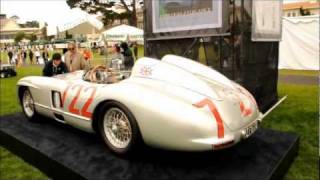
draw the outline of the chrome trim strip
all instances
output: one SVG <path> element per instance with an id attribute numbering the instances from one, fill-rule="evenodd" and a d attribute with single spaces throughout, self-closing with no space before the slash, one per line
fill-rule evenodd
<path id="1" fill-rule="evenodd" d="M 35 105 L 49 110 L 53 112 L 54 113 L 59 113 L 65 115 L 71 116 L 82 120 L 89 121 L 92 119 L 84 117 L 83 116 L 77 115 L 67 112 L 60 110 L 61 109 L 51 108 L 49 107 L 38 103 L 34 103 Z"/>

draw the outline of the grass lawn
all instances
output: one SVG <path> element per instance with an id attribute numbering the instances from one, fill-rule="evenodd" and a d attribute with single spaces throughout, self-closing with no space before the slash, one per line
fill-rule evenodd
<path id="1" fill-rule="evenodd" d="M 280 97 L 283 96 L 288 95 L 287 99 L 276 109 L 264 119 L 263 124 L 262 122 L 263 127 L 295 133 L 300 135 L 299 153 L 288 172 L 285 179 L 292 180 L 290 179 L 299 180 L 314 180 L 319 179 L 319 151 L 318 147 L 319 143 L 319 134 L 318 130 L 319 126 L 318 115 L 319 115 L 318 108 L 318 86 L 286 84 L 278 83 L 278 92 Z"/>
<path id="2" fill-rule="evenodd" d="M 312 180 L 319 179 L 319 167 L 318 162 L 319 158 L 318 143 L 319 142 L 318 135 L 318 86 L 285 84 L 280 83 L 278 87 L 279 96 L 289 95 L 286 101 L 285 101 L 264 120 L 263 127 L 296 133 L 300 135 L 300 147 L 298 156 L 293 163 L 285 179 L 290 179 Z M 28 179 L 48 179 L 48 177 L 4 148 L 0 147 L 0 179 L 13 179 L 17 180 Z M 22 111 L 18 103 L 15 89 L 18 79 L 30 75 L 40 75 L 42 68 L 39 66 L 30 66 L 28 67 L 21 67 L 17 68 L 18 76 L 8 79 L 0 79 L 0 115 L 4 115 Z M 285 73 L 302 74 L 313 74 L 315 72 L 285 71 Z M 97 64 L 104 61 L 102 56 L 95 55 L 96 58 L 101 60 L 93 62 Z"/>
<path id="3" fill-rule="evenodd" d="M 47 176 L 37 169 L 31 166 L 4 148 L 0 146 L 0 179 L 12 180 L 14 179 L 18 180 L 31 179 L 48 179 Z M 16 93 L 16 84 L 19 79 L 25 76 L 32 75 L 41 75 L 42 68 L 39 66 L 32 66 L 28 67 L 23 67 L 17 68 L 18 76 L 10 78 L 4 79 L 0 79 L 0 116 L 3 115 L 10 114 L 21 111 L 18 101 Z"/>

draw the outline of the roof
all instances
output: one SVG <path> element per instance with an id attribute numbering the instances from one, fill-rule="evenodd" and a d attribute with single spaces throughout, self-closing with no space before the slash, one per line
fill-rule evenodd
<path id="1" fill-rule="evenodd" d="M 5 32 L 18 31 L 36 31 L 41 29 L 39 28 L 22 28 L 13 20 L 9 18 L 5 18 L 7 19 L 0 19 L 0 28 L 1 32 Z"/>
<path id="2" fill-rule="evenodd" d="M 11 20 L 9 19 L 0 19 L 0 27 L 4 27 L 6 23 L 7 23 Z"/>
<path id="3" fill-rule="evenodd" d="M 306 1 L 308 2 L 304 2 L 288 3 L 283 5 L 283 10 L 285 10 L 300 9 L 302 7 L 304 9 L 313 9 L 320 8 L 320 2 L 314 2 Z"/>
<path id="4" fill-rule="evenodd" d="M 101 30 L 103 27 L 103 23 L 97 19 L 89 15 L 86 15 L 86 16 L 78 18 L 74 20 L 64 24 L 58 26 L 59 32 L 63 32 L 71 29 L 76 28 L 76 27 L 81 25 L 87 23 L 92 26 L 98 30 Z"/>

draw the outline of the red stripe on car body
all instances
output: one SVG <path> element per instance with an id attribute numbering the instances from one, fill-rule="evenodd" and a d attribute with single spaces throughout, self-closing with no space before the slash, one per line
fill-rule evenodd
<path id="1" fill-rule="evenodd" d="M 223 138 L 224 136 L 224 128 L 222 119 L 214 103 L 210 100 L 206 98 L 206 99 L 203 100 L 195 104 L 192 104 L 195 106 L 199 108 L 201 108 L 207 106 L 208 106 L 211 112 L 214 116 L 217 123 L 218 137 L 219 138 Z"/>

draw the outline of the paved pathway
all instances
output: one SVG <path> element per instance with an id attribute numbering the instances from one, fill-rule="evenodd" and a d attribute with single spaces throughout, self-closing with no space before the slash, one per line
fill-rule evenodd
<path id="1" fill-rule="evenodd" d="M 319 77 L 317 76 L 311 76 L 295 75 L 279 75 L 278 81 L 282 83 L 298 84 L 301 85 L 318 85 L 319 83 Z"/>

